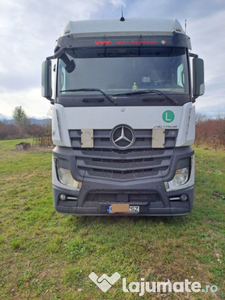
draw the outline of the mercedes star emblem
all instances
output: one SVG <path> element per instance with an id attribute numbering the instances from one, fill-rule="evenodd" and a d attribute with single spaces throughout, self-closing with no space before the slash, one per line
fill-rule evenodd
<path id="1" fill-rule="evenodd" d="M 126 149 L 132 146 L 135 140 L 134 134 L 133 130 L 129 127 L 125 125 L 119 125 L 121 126 L 117 126 L 112 132 L 111 138 L 114 145 L 119 148 L 122 149 Z"/>

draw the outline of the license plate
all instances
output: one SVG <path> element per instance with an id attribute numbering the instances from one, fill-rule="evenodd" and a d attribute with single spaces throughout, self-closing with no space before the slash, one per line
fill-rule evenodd
<path id="1" fill-rule="evenodd" d="M 134 206 L 127 204 L 113 204 L 108 206 L 107 207 L 107 212 L 110 213 L 139 213 L 140 211 L 140 206 Z"/>

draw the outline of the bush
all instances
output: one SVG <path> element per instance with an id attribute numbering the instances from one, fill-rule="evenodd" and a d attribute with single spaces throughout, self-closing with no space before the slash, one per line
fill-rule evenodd
<path id="1" fill-rule="evenodd" d="M 22 135 L 21 137 L 21 131 L 18 130 L 18 126 L 14 124 L 9 124 L 5 122 L 0 122 L 0 140 L 18 139 L 23 138 L 38 137 L 42 137 L 51 133 L 51 124 L 42 124 L 44 125 L 30 124 L 29 123 L 23 128 Z"/>
<path id="2" fill-rule="evenodd" d="M 204 119 L 199 122 L 197 122 L 196 127 L 196 133 L 195 144 L 198 145 L 208 145 L 216 149 L 216 148 L 223 147 L 225 146 L 225 119 L 217 118 L 219 119 Z"/>

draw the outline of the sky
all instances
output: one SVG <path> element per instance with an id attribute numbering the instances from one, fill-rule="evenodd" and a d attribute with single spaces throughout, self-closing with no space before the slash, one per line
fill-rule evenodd
<path id="1" fill-rule="evenodd" d="M 191 52 L 196 53 L 205 61 L 205 95 L 196 99 L 196 109 L 198 113 L 205 115 L 225 116 L 225 0 L 188 0 L 184 1 L 178 0 L 66 0 L 47 0 L 43 1 L 37 0 L 0 0 L 0 102 L 0 114 L 11 117 L 16 106 L 21 106 L 28 117 L 45 118 L 49 116 L 51 106 L 48 100 L 41 96 L 41 65 L 45 58 L 52 55 L 56 40 L 69 20 L 106 19 L 114 18 L 119 19 L 121 15 L 121 5 L 123 5 L 125 19 L 130 18 L 177 18 L 184 28 L 185 18 L 187 22 L 187 35 L 191 37 L 192 48 Z"/>

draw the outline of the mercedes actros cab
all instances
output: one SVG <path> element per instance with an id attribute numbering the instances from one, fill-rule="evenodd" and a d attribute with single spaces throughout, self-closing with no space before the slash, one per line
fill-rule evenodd
<path id="1" fill-rule="evenodd" d="M 194 188 L 194 151 L 191 147 L 195 137 L 195 99 L 204 93 L 204 63 L 197 55 L 190 52 L 191 46 L 190 40 L 177 20 L 165 19 L 128 19 L 124 21 L 101 19 L 103 20 L 70 21 L 56 42 L 54 54 L 46 58 L 42 65 L 42 95 L 52 102 L 52 138 L 55 146 L 52 157 L 52 175 L 54 206 L 57 212 L 76 215 L 115 216 L 127 215 L 146 216 L 172 216 L 189 214 L 193 206 Z M 52 73 L 56 77 L 52 88 Z M 54 71 L 52 66 L 54 60 Z"/>

